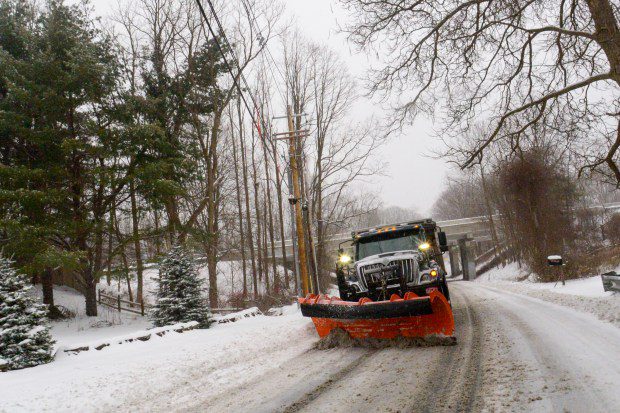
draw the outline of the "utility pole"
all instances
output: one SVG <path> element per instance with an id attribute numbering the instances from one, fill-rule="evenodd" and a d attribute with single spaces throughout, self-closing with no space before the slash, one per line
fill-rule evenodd
<path id="1" fill-rule="evenodd" d="M 293 259 L 294 265 L 293 265 L 295 280 L 295 290 L 298 295 L 301 296 L 303 295 L 300 278 L 299 276 L 300 272 L 300 268 L 299 264 L 297 247 L 298 247 L 296 230 L 295 213 L 294 209 L 295 205 L 293 202 L 291 202 L 290 214 L 292 247 L 293 254 Z M 287 169 L 288 187 L 292 189 L 292 175 L 290 165 Z M 294 199 L 290 199 L 290 202 Z"/>
<path id="2" fill-rule="evenodd" d="M 317 266 L 316 255 L 312 233 L 311 224 L 309 215 L 310 215 L 307 201 L 304 201 L 302 207 L 304 222 L 305 227 L 306 225 L 309 254 L 310 255 L 309 260 L 312 267 L 313 272 L 313 276 L 311 279 L 311 287 L 313 294 L 319 294 L 320 290 L 319 283 L 318 270 Z"/>
<path id="3" fill-rule="evenodd" d="M 310 291 L 310 279 L 309 275 L 307 245 L 304 220 L 302 209 L 303 202 L 301 185 L 300 159 L 298 140 L 309 135 L 307 130 L 297 130 L 294 125 L 292 109 L 290 105 L 287 105 L 287 112 L 286 116 L 273 117 L 277 119 L 286 117 L 288 122 L 288 132 L 274 133 L 275 140 L 287 140 L 289 147 L 289 190 L 292 190 L 292 197 L 289 197 L 289 202 L 292 207 L 291 213 L 295 224 L 295 231 L 293 231 L 297 247 L 297 258 L 295 261 L 298 269 L 297 274 L 301 281 L 300 286 L 302 295 L 307 295 Z"/>
<path id="4" fill-rule="evenodd" d="M 294 127 L 292 111 L 290 105 L 287 106 L 287 115 L 289 134 L 288 138 L 289 144 L 289 150 L 290 166 L 292 177 L 296 227 L 298 250 L 298 257 L 303 296 L 309 294 L 309 275 L 307 263 L 307 256 L 303 221 L 301 200 L 301 193 L 299 177 L 300 172 L 298 166 L 298 161 L 296 139 L 298 139 L 298 133 Z"/>

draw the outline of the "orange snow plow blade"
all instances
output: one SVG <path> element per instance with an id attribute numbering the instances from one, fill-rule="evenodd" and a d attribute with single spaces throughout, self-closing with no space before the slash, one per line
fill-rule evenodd
<path id="1" fill-rule="evenodd" d="M 454 336 L 454 320 L 452 310 L 446 298 L 439 291 L 431 291 L 429 296 L 420 297 L 411 292 L 406 293 L 404 299 L 396 294 L 392 295 L 389 301 L 380 301 L 374 302 L 368 298 L 363 298 L 356 302 L 344 301 L 337 297 L 310 294 L 304 298 L 299 298 L 300 307 L 303 315 L 312 318 L 318 334 L 322 338 L 326 336 L 334 329 L 341 329 L 345 331 L 353 338 L 367 338 L 392 339 L 401 336 L 405 337 Z"/>

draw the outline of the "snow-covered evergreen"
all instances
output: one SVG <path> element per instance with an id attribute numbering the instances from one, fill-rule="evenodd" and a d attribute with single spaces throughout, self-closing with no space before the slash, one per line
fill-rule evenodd
<path id="1" fill-rule="evenodd" d="M 52 360 L 53 341 L 47 323 L 45 306 L 37 303 L 34 297 L 29 294 L 30 287 L 26 277 L 15 270 L 10 260 L 0 256 L 0 358 L 7 369 L 17 369 L 35 366 Z"/>
<path id="2" fill-rule="evenodd" d="M 210 312 L 202 292 L 203 280 L 199 278 L 196 266 L 191 256 L 181 246 L 175 246 L 161 262 L 159 276 L 157 280 L 158 288 L 156 292 L 156 302 L 150 315 L 155 326 L 162 326 L 182 322 L 197 321 L 201 327 L 206 328 L 210 325 Z"/>

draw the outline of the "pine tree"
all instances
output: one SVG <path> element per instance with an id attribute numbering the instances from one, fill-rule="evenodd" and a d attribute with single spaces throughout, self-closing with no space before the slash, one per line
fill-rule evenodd
<path id="1" fill-rule="evenodd" d="M 0 256 L 0 360 L 4 360 L 9 369 L 17 369 L 35 366 L 52 360 L 52 349 L 54 342 L 51 337 L 47 323 L 45 306 L 37 303 L 29 293 L 30 287 L 27 283 L 27 278 L 15 270 L 12 265 L 12 261 Z"/>
<path id="2" fill-rule="evenodd" d="M 1 247 L 13 257 L 19 270 L 29 275 L 40 275 L 45 286 L 50 287 L 53 267 L 72 271 L 86 299 L 86 314 L 92 316 L 97 315 L 96 284 L 103 265 L 102 247 L 107 216 L 127 183 L 126 177 L 136 166 L 139 153 L 129 144 L 140 131 L 125 128 L 126 108 L 118 108 L 120 77 L 113 39 L 98 28 L 89 13 L 88 1 L 69 5 L 62 0 L 50 0 L 39 6 L 23 0 L 0 0 L 0 230 L 2 234 Z M 52 288 L 44 288 L 44 298 L 47 303 L 53 303 Z"/>
<path id="3" fill-rule="evenodd" d="M 175 246 L 162 261 L 160 267 L 158 281 L 157 301 L 151 313 L 151 319 L 157 327 L 181 322 L 198 321 L 201 328 L 208 328 L 210 321 L 210 311 L 202 294 L 202 287 L 203 281 L 198 276 L 198 272 L 191 256 L 181 246 Z"/>

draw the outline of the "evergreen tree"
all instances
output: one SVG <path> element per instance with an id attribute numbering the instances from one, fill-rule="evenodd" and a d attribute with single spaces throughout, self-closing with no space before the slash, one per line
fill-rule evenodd
<path id="1" fill-rule="evenodd" d="M 50 93 L 43 94 L 44 87 L 36 84 L 46 82 L 47 64 L 41 60 L 40 33 L 32 28 L 37 25 L 38 13 L 31 3 L 20 1 L 5 1 L 0 4 L 0 213 L 0 229 L 5 236 L 1 237 L 2 249 L 15 259 L 17 269 L 29 275 L 41 275 L 44 287 L 44 302 L 54 312 L 51 284 L 51 268 L 63 266 L 66 261 L 73 261 L 53 241 L 67 239 L 61 230 L 71 223 L 62 190 L 66 176 L 63 171 L 65 162 L 61 147 L 61 139 L 53 133 L 50 124 L 58 121 L 54 116 L 56 105 L 49 102 Z"/>
<path id="2" fill-rule="evenodd" d="M 126 127 L 127 107 L 119 107 L 120 73 L 113 39 L 100 30 L 90 15 L 87 1 L 67 6 L 63 0 L 50 0 L 41 7 L 32 7 L 29 2 L 17 0 L 0 1 L 0 246 L 14 257 L 18 268 L 29 275 L 40 275 L 44 288 L 44 302 L 53 306 L 52 271 L 57 268 L 75 274 L 78 287 L 85 295 L 87 316 L 97 315 L 96 286 L 103 264 L 103 240 L 109 214 L 123 194 L 130 174 L 135 170 L 148 142 L 141 146 L 133 141 L 144 142 L 152 131 Z"/>
<path id="3" fill-rule="evenodd" d="M 9 369 L 16 369 L 35 366 L 52 360 L 52 348 L 54 343 L 49 332 L 49 327 L 46 323 L 46 309 L 44 305 L 37 304 L 35 300 L 29 293 L 30 287 L 25 276 L 17 272 L 12 266 L 12 262 L 0 255 L 0 359 L 7 363 Z"/>
<path id="4" fill-rule="evenodd" d="M 159 270 L 157 298 L 156 303 L 151 313 L 151 319 L 157 327 L 181 322 L 198 321 L 202 328 L 208 328 L 210 321 L 210 311 L 202 294 L 202 287 L 203 281 L 198 276 L 198 272 L 191 256 L 181 246 L 175 246 L 162 261 Z"/>

